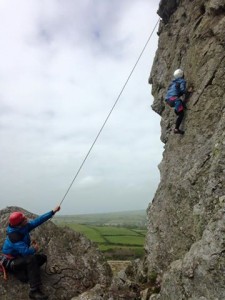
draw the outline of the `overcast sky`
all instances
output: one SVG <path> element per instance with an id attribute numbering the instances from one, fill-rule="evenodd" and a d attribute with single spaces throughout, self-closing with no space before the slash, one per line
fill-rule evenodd
<path id="1" fill-rule="evenodd" d="M 0 179 L 1 208 L 8 206 L 19 206 L 38 214 L 52 209 L 60 202 L 120 92 L 131 70 L 159 17 L 156 13 L 160 1 L 152 0 L 20 0 L 0 0 Z M 159 182 L 158 165 L 161 159 L 163 146 L 160 141 L 160 117 L 151 110 L 152 98 L 148 78 L 157 46 L 157 36 L 155 32 L 136 69 L 91 153 L 63 203 L 61 214 L 73 214 L 145 209 L 153 197 Z"/>

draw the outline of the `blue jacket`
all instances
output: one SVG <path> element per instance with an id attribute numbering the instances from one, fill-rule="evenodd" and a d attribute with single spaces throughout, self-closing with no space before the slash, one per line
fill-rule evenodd
<path id="1" fill-rule="evenodd" d="M 32 247 L 30 247 L 31 243 L 30 234 L 28 233 L 49 219 L 54 215 L 53 211 L 49 212 L 44 214 L 32 220 L 31 220 L 25 225 L 21 227 L 12 227 L 8 224 L 7 231 L 7 235 L 8 233 L 17 232 L 24 236 L 20 241 L 13 243 L 10 240 L 8 236 L 7 236 L 3 245 L 2 252 L 4 254 L 12 255 L 14 257 L 25 256 L 34 254 L 37 251 Z"/>
<path id="2" fill-rule="evenodd" d="M 172 81 L 168 88 L 166 96 L 166 99 L 170 99 L 168 98 L 176 96 L 179 97 L 186 93 L 186 81 L 182 78 L 177 78 Z"/>

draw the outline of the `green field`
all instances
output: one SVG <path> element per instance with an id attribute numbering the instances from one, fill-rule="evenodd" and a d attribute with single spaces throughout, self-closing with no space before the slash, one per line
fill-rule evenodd
<path id="1" fill-rule="evenodd" d="M 144 251 L 143 247 L 144 243 L 145 235 L 146 231 L 142 230 L 139 233 L 137 230 L 133 230 L 128 228 L 119 227 L 119 228 L 111 226 L 98 226 L 84 225 L 71 223 L 67 223 L 66 225 L 78 232 L 83 234 L 92 241 L 96 243 L 101 251 L 104 252 L 105 256 L 111 259 L 123 259 L 125 260 L 130 259 L 134 259 L 142 256 Z"/>
<path id="2" fill-rule="evenodd" d="M 77 224 L 74 220 L 78 218 L 70 216 L 66 217 L 65 216 L 57 219 L 55 223 L 61 226 L 67 226 L 85 235 L 89 239 L 96 244 L 108 259 L 119 260 L 128 260 L 142 257 L 144 253 L 144 249 L 143 247 L 145 238 L 146 230 L 143 225 L 144 221 L 143 222 L 137 221 L 141 224 L 139 229 L 136 222 L 138 218 L 134 218 L 134 222 L 133 227 L 130 219 L 128 219 L 129 224 L 125 228 L 120 225 L 114 226 L 102 225 L 100 226 L 90 225 L 94 220 L 96 224 L 97 219 L 100 220 L 96 216 L 91 218 L 90 215 L 86 220 L 87 224 Z M 111 223 L 110 220 L 104 217 L 104 221 Z M 127 223 L 126 218 L 121 218 L 120 214 L 120 221 L 125 219 Z M 85 223 L 84 217 L 82 215 L 82 222 Z M 115 221 L 115 216 L 113 216 L 113 217 Z"/>

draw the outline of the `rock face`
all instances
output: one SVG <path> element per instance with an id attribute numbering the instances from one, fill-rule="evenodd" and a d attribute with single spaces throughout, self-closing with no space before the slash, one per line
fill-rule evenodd
<path id="1" fill-rule="evenodd" d="M 44 291 L 48 294 L 50 300 L 57 299 L 68 300 L 92 288 L 97 284 L 106 287 L 111 283 L 112 275 L 110 268 L 97 248 L 87 239 L 82 235 L 68 228 L 59 228 L 50 221 L 48 221 L 31 232 L 32 238 L 36 240 L 43 251 L 48 257 L 48 262 L 45 269 L 42 266 L 42 275 Z M 8 300 L 17 299 L 23 300 L 28 299 L 29 286 L 15 279 L 13 275 L 9 274 L 9 278 L 6 282 L 0 276 L 0 299 Z M 36 216 L 20 208 L 14 207 L 10 207 L 0 211 L 0 246 L 3 242 L 5 237 L 5 230 L 8 223 L 9 214 L 14 211 L 23 211 L 30 219 Z"/>
<path id="2" fill-rule="evenodd" d="M 157 299 L 171 299 L 175 300 L 188 299 L 225 299 L 225 211 L 225 105 L 225 0 L 175 0 L 171 1 L 161 0 L 158 13 L 163 18 L 159 27 L 159 42 L 157 51 L 149 80 L 152 85 L 154 100 L 152 107 L 162 117 L 161 122 L 162 131 L 161 140 L 165 144 L 162 163 L 159 165 L 161 180 L 153 200 L 148 209 L 148 231 L 145 248 L 147 253 L 145 264 L 149 277 L 153 271 L 162 275 L 162 287 Z M 194 85 L 194 93 L 188 103 L 183 128 L 185 132 L 184 136 L 173 134 L 172 130 L 174 126 L 176 117 L 172 109 L 165 104 L 164 97 L 173 73 L 178 68 L 183 68 L 188 85 Z"/>

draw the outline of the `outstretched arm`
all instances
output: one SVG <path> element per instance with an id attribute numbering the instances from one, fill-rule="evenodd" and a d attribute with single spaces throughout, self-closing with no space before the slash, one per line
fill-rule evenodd
<path id="1" fill-rule="evenodd" d="M 53 217 L 54 214 L 60 210 L 60 206 L 57 206 L 56 208 L 51 211 L 44 214 L 28 222 L 29 230 L 30 231 L 39 226 L 48 220 Z"/>

